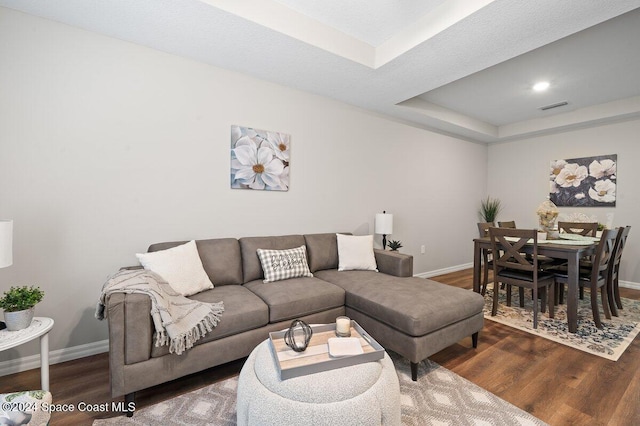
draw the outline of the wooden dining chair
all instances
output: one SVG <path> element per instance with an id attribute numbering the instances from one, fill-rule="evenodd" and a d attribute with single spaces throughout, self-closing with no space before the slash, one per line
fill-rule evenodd
<path id="1" fill-rule="evenodd" d="M 544 313 L 546 304 L 549 304 L 549 317 L 554 318 L 554 292 L 555 276 L 553 272 L 541 271 L 538 264 L 538 251 L 537 230 L 502 228 L 490 227 L 489 232 L 492 250 L 495 255 L 493 260 L 494 280 L 493 303 L 491 316 L 496 316 L 498 305 L 499 282 L 506 284 L 507 296 L 507 306 L 511 305 L 511 290 L 514 285 L 522 289 L 520 293 L 521 307 L 524 301 L 523 296 L 525 287 L 533 291 L 533 329 L 537 328 L 538 322 L 538 293 L 541 288 L 541 312 Z M 531 256 L 527 256 L 523 253 L 523 247 L 532 240 L 532 251 Z"/>
<path id="2" fill-rule="evenodd" d="M 515 221 L 499 221 L 498 223 L 498 227 L 503 228 L 509 228 L 514 229 L 516 228 L 516 224 Z"/>
<path id="3" fill-rule="evenodd" d="M 618 316 L 617 309 L 623 309 L 622 303 L 619 290 L 619 274 L 620 264 L 624 247 L 631 228 L 631 226 L 624 227 L 621 227 L 616 239 L 614 249 L 613 260 L 611 263 L 608 274 L 608 281 L 607 285 L 609 305 L 610 305 L 612 315 Z"/>
<path id="4" fill-rule="evenodd" d="M 566 222 L 558 221 L 558 228 L 559 232 L 565 232 L 571 234 L 579 234 L 577 235 L 596 237 L 598 222 Z"/>
<path id="5" fill-rule="evenodd" d="M 598 224 L 597 222 L 574 222 L 558 221 L 558 228 L 559 232 L 564 232 L 568 234 L 574 234 L 583 236 L 596 237 Z M 591 270 L 593 256 L 589 256 L 580 260 L 580 268 Z M 556 287 L 556 291 L 560 291 L 559 303 L 563 304 L 563 286 L 559 287 Z M 579 298 L 582 300 L 584 296 L 583 288 L 581 286 Z"/>
<path id="6" fill-rule="evenodd" d="M 481 283 L 481 293 L 483 296 L 485 295 L 488 282 L 488 276 L 489 268 L 493 268 L 492 258 L 493 260 L 493 255 L 490 249 L 482 249 L 483 263 L 483 280 Z M 485 222 L 483 223 L 477 223 L 480 238 L 489 237 L 489 228 L 496 225 L 492 222 Z"/>
<path id="7" fill-rule="evenodd" d="M 607 319 L 611 319 L 607 288 L 610 262 L 613 262 L 615 242 L 620 229 L 613 230 L 604 230 L 599 242 L 594 255 L 591 269 L 587 270 L 580 268 L 578 281 L 581 288 L 588 287 L 590 291 L 591 304 L 594 321 L 597 328 L 603 329 L 598 307 L 597 298 L 598 289 L 600 289 L 603 310 Z M 568 275 L 563 271 L 555 273 L 555 279 L 557 284 L 566 284 L 568 280 Z"/>

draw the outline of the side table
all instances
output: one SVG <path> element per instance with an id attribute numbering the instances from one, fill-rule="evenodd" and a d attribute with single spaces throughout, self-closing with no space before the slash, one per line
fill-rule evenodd
<path id="1" fill-rule="evenodd" d="M 49 361 L 48 334 L 54 324 L 54 320 L 46 317 L 35 317 L 30 326 L 22 330 L 14 331 L 0 330 L 0 352 L 15 347 L 33 340 L 40 337 L 41 378 L 41 386 L 43 391 L 49 391 Z"/>

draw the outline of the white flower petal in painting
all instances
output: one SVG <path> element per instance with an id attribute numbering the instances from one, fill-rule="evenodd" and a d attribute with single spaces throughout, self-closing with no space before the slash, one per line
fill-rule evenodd
<path id="1" fill-rule="evenodd" d="M 280 181 L 281 181 L 280 185 L 282 189 L 287 190 L 289 187 L 289 170 L 290 170 L 289 166 L 286 166 L 280 176 Z"/>
<path id="2" fill-rule="evenodd" d="M 595 178 L 599 179 L 607 176 L 611 178 L 615 179 L 616 167 L 616 163 L 610 159 L 606 159 L 599 162 L 595 160 L 589 165 L 589 175 Z"/>
<path id="3" fill-rule="evenodd" d="M 257 149 L 255 145 L 249 144 L 251 145 L 242 145 L 232 150 L 234 154 L 240 165 L 244 167 L 251 166 L 257 163 Z"/>
<path id="4" fill-rule="evenodd" d="M 255 144 L 249 144 L 240 146 L 232 150 L 235 156 L 237 161 L 232 161 L 232 167 L 237 167 L 235 174 L 235 179 L 240 183 L 254 189 L 265 189 L 266 186 L 273 187 L 272 189 L 278 189 L 280 181 L 279 175 L 282 173 L 284 167 L 281 161 L 274 158 L 272 148 L 264 147 L 257 149 Z"/>
<path id="5" fill-rule="evenodd" d="M 278 158 L 273 158 L 265 167 L 262 177 L 263 181 L 272 189 L 280 189 L 280 176 L 284 168 L 283 164 Z"/>
<path id="6" fill-rule="evenodd" d="M 552 162 L 551 160 L 550 171 L 550 175 L 553 180 L 557 176 L 567 163 L 565 160 L 553 160 Z"/>
<path id="7" fill-rule="evenodd" d="M 254 138 L 251 138 L 247 136 L 242 136 L 241 138 L 237 139 L 234 145 L 234 148 L 241 147 L 239 146 L 251 145 L 255 146 L 257 148 L 259 144 Z"/>
<path id="8" fill-rule="evenodd" d="M 575 194 L 575 196 L 574 197 L 579 200 L 584 198 L 587 196 L 582 192 Z"/>
<path id="9" fill-rule="evenodd" d="M 565 165 L 556 177 L 555 182 L 560 186 L 564 188 L 573 187 L 578 187 L 581 183 L 588 175 L 587 168 L 576 163 L 571 163 Z"/>
<path id="10" fill-rule="evenodd" d="M 290 156 L 290 139 L 288 134 L 279 133 L 275 132 L 267 132 L 267 139 L 272 147 L 274 151 L 276 157 L 285 162 L 289 162 Z"/>
<path id="11" fill-rule="evenodd" d="M 550 192 L 551 194 L 555 194 L 559 193 L 559 190 L 557 184 L 556 185 L 555 181 L 551 180 L 550 183 Z"/>
<path id="12" fill-rule="evenodd" d="M 242 168 L 242 164 L 240 162 L 237 158 L 232 158 L 231 161 L 231 170 L 233 171 Z"/>
<path id="13" fill-rule="evenodd" d="M 231 128 L 231 138 L 232 144 L 243 136 L 242 127 L 236 125 L 232 125 Z"/>
<path id="14" fill-rule="evenodd" d="M 616 184 L 607 178 L 606 180 L 598 180 L 593 187 L 589 189 L 589 197 L 596 201 L 608 203 L 615 202 L 616 196 Z"/>

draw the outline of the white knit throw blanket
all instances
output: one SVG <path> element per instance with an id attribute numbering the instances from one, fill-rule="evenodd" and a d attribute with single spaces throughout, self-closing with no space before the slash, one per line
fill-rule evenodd
<path id="1" fill-rule="evenodd" d="M 151 313 L 156 331 L 155 336 L 155 346 L 163 346 L 169 344 L 169 352 L 180 355 L 186 350 L 191 348 L 197 340 L 203 337 L 217 325 L 224 310 L 223 302 L 207 303 L 189 299 L 179 294 L 159 275 L 151 271 L 140 269 L 134 270 L 122 270 L 110 277 L 103 286 L 101 295 L 97 307 L 95 317 L 100 320 L 106 318 L 107 314 L 105 307 L 106 297 L 112 293 L 139 293 L 149 295 L 151 302 Z"/>

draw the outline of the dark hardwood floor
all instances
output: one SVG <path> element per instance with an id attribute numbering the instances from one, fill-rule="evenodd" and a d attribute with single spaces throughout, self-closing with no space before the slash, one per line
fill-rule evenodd
<path id="1" fill-rule="evenodd" d="M 485 321 L 477 349 L 472 349 L 470 337 L 434 355 L 430 359 L 552 425 L 640 425 L 640 338 L 636 338 L 617 362 L 609 361 L 491 321 Z M 77 404 L 81 401 L 90 404 L 101 404 L 112 401 L 109 391 L 108 360 L 107 353 L 50 366 L 51 389 L 55 404 Z M 179 394 L 188 392 L 237 374 L 243 364 L 241 360 L 136 393 L 136 402 L 139 409 Z M 0 378 L 0 392 L 40 388 L 39 368 Z M 90 425 L 95 418 L 113 417 L 116 413 L 69 412 L 52 414 L 51 425 Z M 432 278 L 437 281 L 462 288 L 471 288 L 471 269 Z M 640 290 L 620 289 L 624 298 L 640 299 Z"/>

